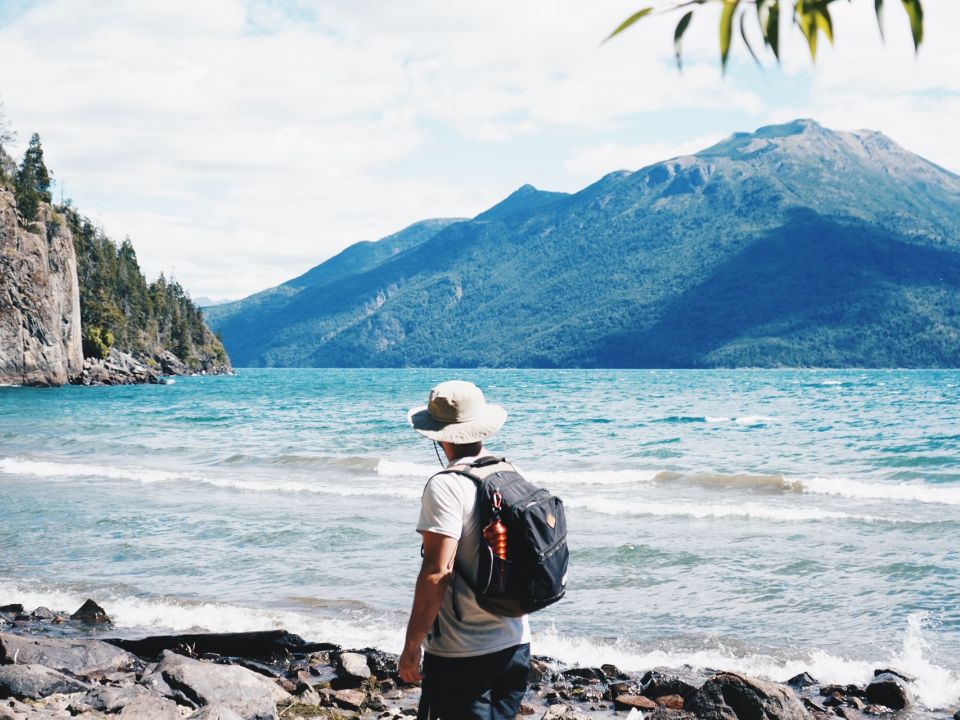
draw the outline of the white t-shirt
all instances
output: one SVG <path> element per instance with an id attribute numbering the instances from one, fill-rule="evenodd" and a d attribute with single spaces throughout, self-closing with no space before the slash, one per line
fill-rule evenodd
<path id="1" fill-rule="evenodd" d="M 489 613 L 478 606 L 474 593 L 459 572 L 471 573 L 470 581 L 474 583 L 479 551 L 480 534 L 474 511 L 478 486 L 470 479 L 455 473 L 437 474 L 428 481 L 424 489 L 417 532 L 428 531 L 457 539 L 456 564 L 458 571 L 450 581 L 439 611 L 438 624 L 434 624 L 424 642 L 425 652 L 444 657 L 466 657 L 488 654 L 531 641 L 527 615 L 517 618 L 505 617 Z M 476 458 L 460 458 L 455 464 L 471 463 Z M 459 614 L 460 620 L 454 612 L 454 595 Z"/>

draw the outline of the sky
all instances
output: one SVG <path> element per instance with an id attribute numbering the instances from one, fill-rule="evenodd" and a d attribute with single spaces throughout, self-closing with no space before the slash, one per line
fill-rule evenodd
<path id="1" fill-rule="evenodd" d="M 60 193 L 118 241 L 130 236 L 147 279 L 171 273 L 196 298 L 237 299 L 291 279 L 357 241 L 378 239 L 423 218 L 475 216 L 527 182 L 545 190 L 577 191 L 612 171 L 631 169 L 701 149 L 733 133 L 799 117 L 812 117 L 831 129 L 879 129 L 908 149 L 960 174 L 960 1 L 925 0 L 926 39 L 916 55 L 900 2 L 885 3 L 885 41 L 881 41 L 871 0 L 833 3 L 836 47 L 822 43 L 814 66 L 798 31 L 789 31 L 778 66 L 769 55 L 762 70 L 756 67 L 737 36 L 726 75 L 719 68 L 716 7 L 700 8 L 686 35 L 684 72 L 678 72 L 673 55 L 673 29 L 680 15 L 650 16 L 604 45 L 603 37 L 647 0 L 487 0 L 481 4 L 440 0 L 33 0 L 0 0 L 0 101 L 18 140 L 11 150 L 18 159 L 32 132 L 38 132 Z"/>

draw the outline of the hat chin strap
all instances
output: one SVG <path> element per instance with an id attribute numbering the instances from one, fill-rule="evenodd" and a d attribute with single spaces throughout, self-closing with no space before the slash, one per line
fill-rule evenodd
<path id="1" fill-rule="evenodd" d="M 440 463 L 443 468 L 447 467 L 441 458 L 439 450 L 439 441 L 432 441 L 437 455 L 438 460 Z"/>

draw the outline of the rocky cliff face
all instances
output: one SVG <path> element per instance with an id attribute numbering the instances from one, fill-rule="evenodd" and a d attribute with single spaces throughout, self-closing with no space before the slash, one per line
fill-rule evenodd
<path id="1" fill-rule="evenodd" d="M 79 291 L 73 238 L 63 222 L 47 207 L 42 210 L 37 222 L 22 227 L 18 221 L 13 194 L 0 189 L 0 384 L 27 385 L 61 385 L 80 374 L 83 367 Z"/>

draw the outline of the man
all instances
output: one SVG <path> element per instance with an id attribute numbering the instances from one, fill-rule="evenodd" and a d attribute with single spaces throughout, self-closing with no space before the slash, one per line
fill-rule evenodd
<path id="1" fill-rule="evenodd" d="M 423 681 L 418 720 L 515 719 L 525 691 L 530 661 L 530 633 L 527 617 L 502 617 L 480 609 L 472 590 L 480 546 L 480 532 L 475 515 L 477 488 L 472 479 L 458 473 L 442 472 L 432 477 L 425 486 L 417 529 L 423 540 L 423 557 L 399 668 L 400 677 L 407 682 Z M 439 444 L 451 467 L 467 464 L 485 455 L 483 441 L 497 431 L 507 418 L 504 408 L 487 403 L 479 387 L 465 381 L 447 381 L 431 389 L 427 407 L 411 409 L 407 419 L 416 431 Z"/>

